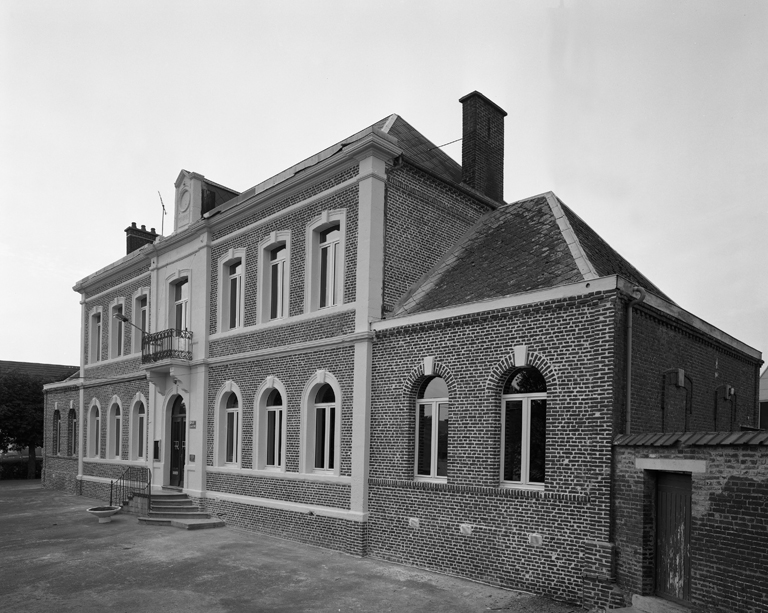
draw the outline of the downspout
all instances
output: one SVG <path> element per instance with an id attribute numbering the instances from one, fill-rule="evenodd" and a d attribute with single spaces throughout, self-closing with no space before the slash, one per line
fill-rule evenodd
<path id="1" fill-rule="evenodd" d="M 625 434 L 631 434 L 631 393 L 632 371 L 632 341 L 633 319 L 633 306 L 644 301 L 646 297 L 646 293 L 644 289 L 635 285 L 632 289 L 632 294 L 639 294 L 639 296 L 631 300 L 628 306 L 627 319 L 626 365 L 626 411 Z"/>

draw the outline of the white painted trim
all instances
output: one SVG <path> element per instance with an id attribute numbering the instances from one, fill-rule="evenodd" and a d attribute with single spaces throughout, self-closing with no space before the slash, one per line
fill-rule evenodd
<path id="1" fill-rule="evenodd" d="M 259 286 L 257 292 L 257 322 L 266 324 L 283 322 L 290 317 L 290 276 L 292 252 L 291 230 L 281 230 L 272 232 L 258 244 L 258 274 Z M 286 252 L 283 271 L 283 316 L 275 319 L 270 319 L 271 291 L 271 261 L 268 254 L 281 243 L 284 243 Z"/>
<path id="2" fill-rule="evenodd" d="M 150 297 L 150 290 L 149 286 L 142 286 L 133 293 L 131 297 L 131 321 L 133 325 L 130 327 L 131 331 L 131 353 L 140 355 L 142 350 L 141 343 L 142 337 L 136 328 L 141 328 L 140 309 L 137 309 L 137 303 L 140 298 L 146 297 L 147 301 L 147 313 L 145 333 L 151 333 L 150 320 L 150 315 L 152 308 Z"/>
<path id="3" fill-rule="evenodd" d="M 286 472 L 287 416 L 287 391 L 281 380 L 277 376 L 269 375 L 260 385 L 254 397 L 253 420 L 252 464 L 258 467 L 255 471 L 274 474 Z M 282 452 L 282 465 L 266 468 L 267 440 L 267 428 L 266 403 L 269 393 L 274 389 L 278 390 L 282 398 L 282 427 L 280 433 L 280 441 Z"/>
<path id="4" fill-rule="evenodd" d="M 586 282 L 581 282 L 493 299 L 419 313 L 376 322 L 371 325 L 372 330 L 377 331 L 390 329 L 456 317 L 542 302 L 578 296 L 597 291 L 608 291 L 617 287 L 617 281 L 618 277 L 614 275 Z"/>
<path id="5" fill-rule="evenodd" d="M 707 473 L 707 464 L 706 460 L 667 459 L 660 458 L 635 458 L 635 465 L 637 469 L 646 470 L 695 473 Z"/>
<path id="6" fill-rule="evenodd" d="M 340 476 L 341 460 L 341 433 L 343 400 L 342 389 L 336 377 L 330 372 L 323 370 L 317 370 L 307 381 L 304 386 L 301 397 L 300 459 L 299 468 L 306 474 L 315 474 Z M 334 391 L 335 399 L 334 403 L 336 411 L 334 439 L 334 469 L 315 469 L 314 464 L 315 442 L 315 396 L 319 388 L 327 383 Z"/>
<path id="7" fill-rule="evenodd" d="M 245 246 L 237 248 L 231 248 L 218 259 L 217 265 L 218 275 L 217 324 L 217 332 L 239 331 L 243 329 L 244 325 L 246 281 L 246 257 L 247 255 Z M 233 328 L 230 328 L 224 325 L 225 318 L 228 316 L 229 306 L 229 284 L 228 286 L 229 275 L 225 273 L 225 268 L 235 260 L 240 260 L 241 264 L 241 275 L 239 301 L 240 325 Z"/>
<path id="8" fill-rule="evenodd" d="M 219 389 L 216 395 L 214 405 L 214 464 L 219 467 L 229 467 L 233 469 L 239 469 L 242 461 L 243 419 L 244 407 L 242 391 L 236 383 L 230 379 L 225 382 Z M 226 447 L 226 418 L 228 411 L 225 405 L 224 396 L 234 393 L 238 401 L 237 448 L 237 461 L 232 463 L 226 463 L 225 459 Z"/>
<path id="9" fill-rule="evenodd" d="M 559 228 L 564 239 L 579 270 L 586 281 L 590 281 L 599 278 L 592 264 L 589 260 L 578 239 L 555 194 L 550 191 L 544 195 L 554 215 Z"/>
<path id="10" fill-rule="evenodd" d="M 305 231 L 305 256 L 304 313 L 315 312 L 323 312 L 330 308 L 344 304 L 345 290 L 346 254 L 347 232 L 346 221 L 347 209 L 334 209 L 332 210 L 323 210 L 320 215 L 315 217 L 307 223 Z M 335 304 L 330 307 L 320 307 L 320 252 L 319 235 L 322 231 L 338 223 L 340 236 L 335 264 Z"/>
<path id="11" fill-rule="evenodd" d="M 364 523 L 368 518 L 368 513 L 361 513 L 344 509 L 298 503 L 286 502 L 272 499 L 260 498 L 209 491 L 204 491 L 204 497 L 210 499 L 268 508 L 306 514 L 310 514 Z"/>
<path id="12" fill-rule="evenodd" d="M 334 484 L 350 485 L 353 479 L 349 476 L 335 475 L 328 473 L 301 473 L 275 470 L 271 469 L 236 469 L 230 468 L 206 466 L 206 472 L 211 473 L 259 477 L 323 483 Z"/>

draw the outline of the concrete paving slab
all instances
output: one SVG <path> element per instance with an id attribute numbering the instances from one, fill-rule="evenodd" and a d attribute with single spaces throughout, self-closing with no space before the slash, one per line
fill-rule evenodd
<path id="1" fill-rule="evenodd" d="M 461 579 L 367 558 L 360 558 L 276 538 L 226 528 L 214 530 L 184 530 L 139 524 L 135 515 L 116 514 L 111 523 L 101 524 L 84 510 L 101 502 L 42 488 L 39 481 L 1 481 L 0 486 L 0 610 L 30 613 L 104 612 L 182 612 L 189 613 L 290 612 L 367 613 L 402 612 L 478 613 L 491 610 L 512 613 L 573 613 L 582 609 L 524 593 L 499 589 Z"/>

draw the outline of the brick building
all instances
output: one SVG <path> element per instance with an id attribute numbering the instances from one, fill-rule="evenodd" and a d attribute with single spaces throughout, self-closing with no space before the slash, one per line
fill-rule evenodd
<path id="1" fill-rule="evenodd" d="M 395 114 L 240 194 L 193 172 L 182 171 L 176 182 L 175 232 L 166 238 L 133 226 L 127 229 L 129 254 L 76 284 L 82 300 L 81 379 L 47 387 L 47 424 L 59 406 L 69 407 L 67 453 L 47 454 L 45 484 L 102 499 L 127 465 L 149 467 L 154 486 L 179 487 L 203 508 L 233 525 L 360 555 L 368 555 L 589 605 L 654 594 L 709 611 L 708 592 L 729 565 L 727 556 L 714 567 L 697 548 L 710 546 L 725 506 L 733 516 L 765 517 L 758 502 L 768 486 L 768 433 L 757 431 L 760 353 L 683 310 L 604 242 L 551 191 L 512 204 L 503 202 L 504 111 L 477 91 L 463 97 L 462 166 Z M 693 511 L 658 522 L 667 488 L 694 502 Z M 752 560 L 765 565 L 768 537 L 757 528 L 750 537 L 763 548 Z M 691 535 L 680 542 L 663 536 L 675 520 Z M 745 589 L 739 611 L 758 610 L 757 595 Z"/>

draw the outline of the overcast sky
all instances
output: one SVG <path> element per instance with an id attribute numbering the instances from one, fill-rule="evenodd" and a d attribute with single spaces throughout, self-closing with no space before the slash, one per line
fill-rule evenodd
<path id="1" fill-rule="evenodd" d="M 0 262 L 0 359 L 79 364 L 80 305 L 74 282 L 125 255 L 125 229 L 133 221 L 161 230 L 159 191 L 168 207 L 164 234 L 173 228 L 174 181 L 183 167 L 240 192 L 390 114 L 398 113 L 438 145 L 461 138 L 461 96 L 477 89 L 506 110 L 505 200 L 510 201 L 551 190 L 683 308 L 762 352 L 768 350 L 768 1 L 649 1 L 507 0 L 367 2 L 363 1 L 56 1 L 0 0 Z M 460 142 L 445 149 L 460 162 Z"/>

